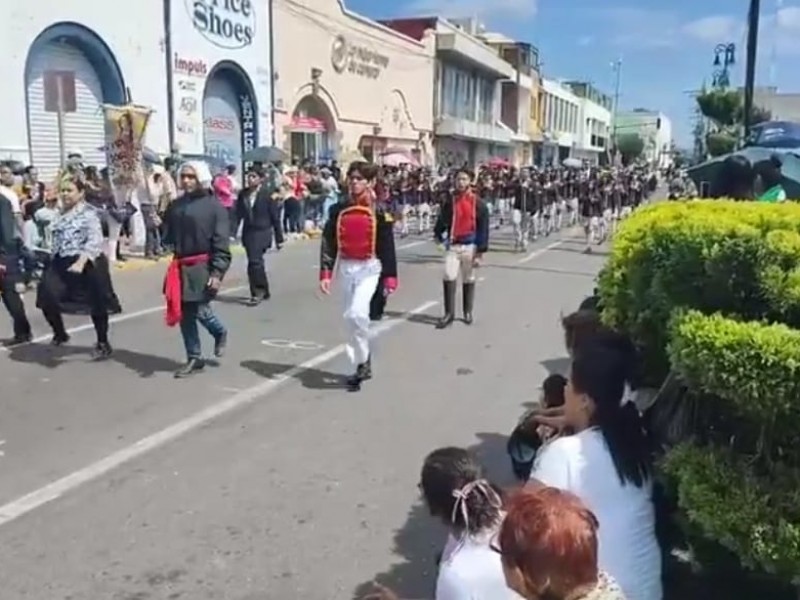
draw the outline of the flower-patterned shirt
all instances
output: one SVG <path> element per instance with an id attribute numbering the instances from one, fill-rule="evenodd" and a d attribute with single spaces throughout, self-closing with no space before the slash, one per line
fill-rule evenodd
<path id="1" fill-rule="evenodd" d="M 598 579 L 598 582 L 594 589 L 585 595 L 581 596 L 580 600 L 627 600 L 619 585 L 610 576 L 605 573 L 601 572 Z"/>
<path id="2" fill-rule="evenodd" d="M 81 204 L 61 214 L 59 218 L 53 223 L 51 231 L 52 251 L 53 256 L 70 257 L 85 254 L 92 262 L 103 253 L 103 238 L 101 221 L 97 212 L 94 208 L 82 202 Z"/>

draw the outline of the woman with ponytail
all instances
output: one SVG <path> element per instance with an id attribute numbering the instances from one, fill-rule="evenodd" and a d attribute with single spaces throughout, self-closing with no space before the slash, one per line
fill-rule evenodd
<path id="1" fill-rule="evenodd" d="M 599 566 L 620 584 L 628 600 L 660 600 L 663 596 L 661 577 L 661 556 L 655 533 L 655 516 L 652 498 L 652 467 L 650 451 L 639 413 L 634 403 L 624 401 L 626 387 L 636 382 L 635 361 L 630 348 L 595 335 L 572 349 L 571 370 L 565 392 L 565 405 L 555 414 L 533 416 L 537 422 L 562 430 L 568 428 L 575 433 L 553 440 L 538 456 L 532 471 L 530 485 L 555 487 L 575 494 L 599 520 Z"/>
<path id="2" fill-rule="evenodd" d="M 432 516 L 444 522 L 449 531 L 448 540 L 441 559 L 436 585 L 435 600 L 523 600 L 507 586 L 500 555 L 493 548 L 492 543 L 497 537 L 504 515 L 500 490 L 486 480 L 481 467 L 469 452 L 461 448 L 446 447 L 434 451 L 424 460 L 419 488 Z M 377 593 L 367 596 L 367 600 L 399 600 L 392 591 L 377 584 Z"/>

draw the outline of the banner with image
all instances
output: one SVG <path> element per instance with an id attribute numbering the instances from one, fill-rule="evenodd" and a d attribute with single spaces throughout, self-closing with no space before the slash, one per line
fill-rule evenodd
<path id="1" fill-rule="evenodd" d="M 130 193 L 139 186 L 144 184 L 144 180 L 142 152 L 144 140 L 148 124 L 153 111 L 149 108 L 135 105 L 118 106 L 110 105 L 104 105 L 104 109 L 106 124 L 106 147 L 108 154 L 108 165 L 110 181 L 115 190 L 119 192 Z"/>

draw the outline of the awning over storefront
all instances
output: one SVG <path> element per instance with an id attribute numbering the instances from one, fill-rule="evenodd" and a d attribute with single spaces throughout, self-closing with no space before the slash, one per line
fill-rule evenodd
<path id="1" fill-rule="evenodd" d="M 322 133 L 327 131 L 327 126 L 324 120 L 314 117 L 294 116 L 288 128 L 289 131 L 301 133 Z"/>

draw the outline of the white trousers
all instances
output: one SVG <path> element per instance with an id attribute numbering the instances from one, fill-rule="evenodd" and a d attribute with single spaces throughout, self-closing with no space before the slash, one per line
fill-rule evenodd
<path id="1" fill-rule="evenodd" d="M 339 261 L 339 274 L 344 294 L 344 312 L 343 316 L 347 330 L 346 353 L 354 368 L 367 361 L 370 355 L 369 340 L 370 318 L 370 303 L 379 283 L 381 271 L 381 264 L 379 260 L 373 259 L 364 261 L 343 259 Z"/>
<path id="2" fill-rule="evenodd" d="M 472 283 L 476 281 L 476 276 L 474 266 L 474 258 L 476 248 L 474 244 L 459 245 L 452 245 L 445 253 L 444 264 L 444 281 L 457 281 L 460 272 L 463 283 Z"/>

